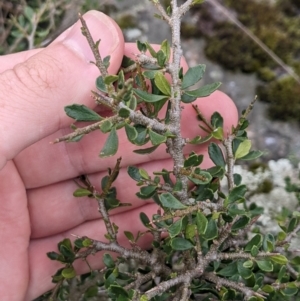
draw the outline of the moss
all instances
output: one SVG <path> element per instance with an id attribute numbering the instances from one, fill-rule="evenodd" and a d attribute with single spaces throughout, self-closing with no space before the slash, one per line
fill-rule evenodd
<path id="1" fill-rule="evenodd" d="M 261 79 L 263 81 L 268 82 L 273 81 L 276 77 L 276 73 L 273 71 L 268 67 L 263 67 L 258 70 L 258 75 L 259 79 Z"/>
<path id="2" fill-rule="evenodd" d="M 277 5 L 271 5 L 268 1 L 230 0 L 225 0 L 224 4 L 235 11 L 239 20 L 248 28 L 266 45 L 288 65 L 292 65 L 299 60 L 300 52 L 300 17 L 286 14 L 282 6 L 296 8 L 289 0 L 285 0 L 277 1 Z M 240 70 L 244 72 L 256 72 L 261 80 L 268 82 L 273 80 L 278 70 L 278 64 L 241 30 L 234 25 L 228 22 L 220 22 L 214 21 L 213 33 L 207 37 L 207 44 L 205 51 L 208 58 L 231 70 Z M 208 21 L 201 19 L 202 11 L 199 10 L 200 22 L 206 23 Z M 206 9 L 206 14 L 210 11 Z M 211 15 L 213 21 L 215 17 Z"/>
<path id="3" fill-rule="evenodd" d="M 267 193 L 271 192 L 274 186 L 273 185 L 272 181 L 271 181 L 267 179 L 265 179 L 259 186 L 257 192 L 260 193 Z"/>
<path id="4" fill-rule="evenodd" d="M 181 33 L 182 37 L 187 38 L 191 38 L 200 36 L 199 35 L 199 30 L 195 24 L 193 24 L 186 22 L 182 22 L 181 27 Z"/>
<path id="5" fill-rule="evenodd" d="M 205 52 L 208 58 L 217 62 L 229 70 L 241 70 L 245 72 L 255 72 L 261 67 L 260 59 L 264 59 L 264 61 L 271 63 L 270 59 L 257 45 L 253 43 L 251 39 L 242 32 L 237 30 L 235 26 L 226 22 L 217 24 L 215 28 L 216 32 L 212 37 L 208 38 L 208 42 L 205 48 Z"/>
<path id="6" fill-rule="evenodd" d="M 252 172 L 252 173 L 256 173 L 259 170 L 265 171 L 268 167 L 268 165 L 266 163 L 258 161 L 254 162 L 253 162 L 249 165 L 248 170 Z"/>
<path id="7" fill-rule="evenodd" d="M 270 117 L 277 120 L 288 121 L 296 120 L 296 121 L 300 122 L 300 101 L 299 97 L 300 93 L 300 85 L 291 77 L 286 76 L 282 78 L 272 82 L 267 86 L 263 87 L 262 85 L 257 91 L 259 99 L 269 102 L 270 104 L 268 111 Z"/>
<path id="8" fill-rule="evenodd" d="M 125 29 L 137 27 L 138 25 L 136 18 L 133 15 L 129 14 L 123 14 L 117 19 L 116 20 L 117 24 L 119 25 L 121 29 Z"/>

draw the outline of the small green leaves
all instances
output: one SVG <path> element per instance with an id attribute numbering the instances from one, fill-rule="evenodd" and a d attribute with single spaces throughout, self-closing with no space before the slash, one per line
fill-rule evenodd
<path id="1" fill-rule="evenodd" d="M 103 118 L 95 112 L 89 108 L 84 105 L 73 104 L 73 105 L 66 106 L 64 109 L 67 115 L 77 121 L 87 121 L 85 122 L 94 121 L 101 121 Z"/>
<path id="2" fill-rule="evenodd" d="M 198 98 L 201 97 L 206 97 L 208 96 L 218 89 L 221 84 L 220 82 L 216 82 L 216 83 L 206 85 L 198 89 L 189 91 L 187 90 L 185 90 L 185 94 L 186 94 L 189 96 Z"/>
<path id="3" fill-rule="evenodd" d="M 209 156 L 210 158 L 215 164 L 217 166 L 225 167 L 226 163 L 224 158 L 223 153 L 219 146 L 215 143 L 210 143 L 208 150 Z"/>
<path id="4" fill-rule="evenodd" d="M 100 130 L 104 133 L 110 132 L 113 126 L 112 122 L 108 119 L 104 120 L 103 122 L 101 122 L 100 126 Z"/>
<path id="5" fill-rule="evenodd" d="M 157 95 L 151 94 L 141 90 L 137 89 L 133 89 L 134 92 L 141 100 L 146 102 L 149 103 L 157 102 L 163 100 L 168 99 L 168 96 L 162 95 Z"/>
<path id="6" fill-rule="evenodd" d="M 125 130 L 127 137 L 129 141 L 133 141 L 137 138 L 138 134 L 137 130 L 136 129 L 136 128 L 126 123 L 125 126 Z"/>
<path id="7" fill-rule="evenodd" d="M 250 252 L 253 246 L 257 246 L 255 247 L 260 248 L 262 244 L 263 238 L 261 234 L 256 234 L 247 244 L 245 247 L 245 251 L 248 252 Z"/>
<path id="8" fill-rule="evenodd" d="M 98 90 L 104 93 L 107 93 L 107 90 L 106 85 L 102 76 L 99 76 L 96 80 L 96 86 Z"/>
<path id="9" fill-rule="evenodd" d="M 76 272 L 73 267 L 67 267 L 69 268 L 64 268 L 61 273 L 64 278 L 69 279 L 74 278 L 76 276 Z"/>
<path id="10" fill-rule="evenodd" d="M 270 258 L 273 262 L 281 265 L 284 265 L 288 263 L 288 259 L 283 255 L 279 254 L 275 255 L 271 255 Z"/>
<path id="11" fill-rule="evenodd" d="M 259 268 L 263 271 L 268 272 L 272 272 L 273 270 L 273 265 L 271 261 L 269 260 L 256 260 L 256 262 Z"/>
<path id="12" fill-rule="evenodd" d="M 244 198 L 246 191 L 247 193 L 247 189 L 246 185 L 241 185 L 234 187 L 230 192 L 230 193 L 228 197 L 228 203 L 231 203 L 239 201 L 239 200 Z"/>
<path id="13" fill-rule="evenodd" d="M 250 221 L 250 217 L 244 215 L 240 217 L 239 220 L 234 223 L 231 230 L 234 231 L 239 230 L 244 228 L 248 225 Z"/>
<path id="14" fill-rule="evenodd" d="M 75 190 L 73 194 L 73 196 L 78 197 L 90 196 L 92 195 L 91 191 L 87 190 L 89 189 L 80 188 L 76 190 Z"/>
<path id="15" fill-rule="evenodd" d="M 99 155 L 102 158 L 109 157 L 115 155 L 118 149 L 118 138 L 115 127 L 113 127 L 106 141 L 104 146 L 101 151 Z"/>
<path id="16" fill-rule="evenodd" d="M 181 232 L 182 228 L 182 223 L 183 219 L 181 218 L 175 222 L 168 228 L 168 232 L 171 238 L 175 237 Z"/>
<path id="17" fill-rule="evenodd" d="M 146 53 L 147 48 L 146 44 L 138 40 L 137 40 L 136 44 L 137 42 L 137 47 L 139 51 L 144 53 L 145 51 Z"/>
<path id="18" fill-rule="evenodd" d="M 184 205 L 177 199 L 171 194 L 167 192 L 168 193 L 162 193 L 159 197 L 160 201 L 163 206 L 163 207 L 173 209 L 184 209 L 187 207 Z"/>
<path id="19" fill-rule="evenodd" d="M 199 212 L 197 212 L 196 217 L 196 221 L 197 229 L 200 235 L 205 233 L 207 229 L 208 223 L 208 221 L 206 217 L 203 213 Z"/>
<path id="20" fill-rule="evenodd" d="M 249 139 L 245 139 L 247 140 L 242 141 L 239 145 L 234 155 L 236 160 L 237 159 L 238 159 L 243 157 L 247 155 L 249 152 L 251 148 L 251 141 Z"/>
<path id="21" fill-rule="evenodd" d="M 115 75 L 108 75 L 104 78 L 104 82 L 106 85 L 110 85 L 117 81 L 119 78 L 119 76 Z"/>
<path id="22" fill-rule="evenodd" d="M 184 74 L 181 86 L 182 89 L 184 90 L 191 86 L 192 86 L 202 79 L 203 76 L 205 71 L 206 66 L 202 64 L 194 67 L 189 68 L 188 71 Z"/>
<path id="23" fill-rule="evenodd" d="M 149 130 L 149 135 L 151 143 L 155 146 L 158 145 L 162 144 L 162 143 L 166 142 L 167 137 L 159 134 L 155 132 L 150 129 Z"/>
<path id="24" fill-rule="evenodd" d="M 154 81 L 158 89 L 165 95 L 170 96 L 171 94 L 171 88 L 170 84 L 163 74 L 164 73 L 157 71 L 154 78 Z"/>
<path id="25" fill-rule="evenodd" d="M 180 237 L 176 237 L 171 240 L 171 246 L 173 250 L 179 251 L 183 251 L 188 250 L 192 248 L 194 248 L 194 246 L 190 241 Z"/>
<path id="26" fill-rule="evenodd" d="M 126 108 L 122 108 L 118 111 L 118 115 L 123 118 L 128 118 L 130 115 L 130 110 Z"/>
<path id="27" fill-rule="evenodd" d="M 129 166 L 127 170 L 129 176 L 134 180 L 138 182 L 143 179 L 142 178 L 142 177 L 139 171 L 139 168 L 138 168 L 134 166 Z"/>
<path id="28" fill-rule="evenodd" d="M 207 228 L 204 234 L 204 238 L 208 240 L 211 240 L 217 237 L 218 233 L 218 228 L 216 222 L 216 221 L 211 218 L 208 223 L 207 226 Z"/>

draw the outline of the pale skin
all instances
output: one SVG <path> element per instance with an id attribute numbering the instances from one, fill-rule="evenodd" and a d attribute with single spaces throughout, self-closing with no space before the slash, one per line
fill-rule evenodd
<path id="1" fill-rule="evenodd" d="M 126 175 L 127 165 L 139 165 L 150 172 L 164 168 L 173 168 L 164 147 L 159 147 L 155 152 L 147 156 L 135 155 L 131 151 L 137 147 L 127 142 L 125 132 L 119 132 L 120 147 L 116 156 L 106 159 L 99 159 L 98 154 L 105 140 L 105 135 L 99 131 L 88 135 L 78 143 L 63 143 L 51 145 L 50 142 L 70 132 L 69 126 L 73 121 L 64 114 L 64 106 L 74 103 L 80 103 L 92 108 L 96 106 L 90 95 L 90 90 L 94 89 L 95 78 L 99 75 L 96 67 L 88 62 L 94 58 L 81 32 L 78 21 L 73 27 L 62 34 L 58 39 L 45 49 L 39 49 L 0 57 L 0 190 L 1 194 L 0 205 L 0 292 L 1 300 L 19 301 L 24 300 L 32 300 L 53 287 L 51 277 L 61 265 L 48 259 L 45 253 L 57 250 L 57 242 L 67 237 L 73 239 L 71 234 L 84 235 L 97 239 L 103 239 L 105 228 L 97 209 L 95 201 L 85 198 L 74 198 L 72 194 L 76 187 L 73 179 L 82 174 L 88 174 L 91 181 L 97 186 L 109 167 L 113 167 L 118 157 L 123 156 L 121 173 L 115 184 L 118 190 L 118 198 L 124 202 L 132 202 L 132 207 L 126 207 L 112 212 L 112 219 L 121 229 L 135 232 L 145 230 L 139 220 L 139 212 L 143 211 L 149 216 L 157 211 L 157 205 L 137 199 L 134 194 L 137 190 L 135 183 Z M 110 74 L 116 74 L 120 66 L 123 55 L 132 56 L 138 52 L 134 44 L 125 44 L 121 31 L 113 20 L 101 13 L 93 11 L 83 15 L 95 40 L 101 38 L 100 49 L 102 56 L 111 55 Z M 216 109 L 224 118 L 227 133 L 237 121 L 237 110 L 230 98 L 218 91 L 206 98 L 195 101 L 207 119 Z M 195 125 L 194 119 L 195 113 L 192 107 L 185 105 L 182 117 L 182 127 L 183 137 L 192 137 L 205 134 Z M 92 257 L 89 261 L 93 268 L 101 268 L 101 254 Z M 87 272 L 87 266 L 83 263 L 77 263 L 76 268 L 79 273 Z M 149 244 L 149 237 L 144 237 L 139 244 L 145 249 Z M 192 148 L 199 153 L 206 154 L 205 146 Z M 123 245 L 128 246 L 121 230 L 118 238 Z M 211 162 L 205 157 L 203 168 L 211 166 Z M 193 149 L 187 146 L 184 152 L 188 153 Z M 187 70 L 187 64 L 183 62 L 183 68 Z"/>

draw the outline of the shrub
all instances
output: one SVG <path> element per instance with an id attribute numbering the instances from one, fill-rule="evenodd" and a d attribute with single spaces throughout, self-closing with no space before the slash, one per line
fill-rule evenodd
<path id="1" fill-rule="evenodd" d="M 76 180 L 79 186 L 73 195 L 77 197 L 88 197 L 94 199 L 98 206 L 106 227 L 105 241 L 100 241 L 92 237 L 79 237 L 73 242 L 67 237 L 57 244 L 59 249 L 48 253 L 49 259 L 61 262 L 62 266 L 52 278 L 57 287 L 51 294 L 51 300 L 74 300 L 75 292 L 81 301 L 100 296 L 103 286 L 111 300 L 213 300 L 288 300 L 298 294 L 299 258 L 289 251 L 289 244 L 299 229 L 299 215 L 296 211 L 287 216 L 280 224 L 280 233 L 266 233 L 258 225 L 252 230 L 263 210 L 246 199 L 247 187 L 242 181 L 241 175 L 234 172 L 235 161 L 257 159 L 262 153 L 251 149 L 251 142 L 247 136 L 248 116 L 253 106 L 254 100 L 242 114 L 237 125 L 228 133 L 224 132 L 222 116 L 216 111 L 207 120 L 193 102 L 199 97 L 206 97 L 217 89 L 221 83 L 213 83 L 197 88 L 192 87 L 201 80 L 206 67 L 200 64 L 190 68 L 184 74 L 180 66 L 180 20 L 192 5 L 203 1 L 189 0 L 178 6 L 176 0 L 165 10 L 157 0 L 153 0 L 160 13 L 160 17 L 169 23 L 172 28 L 172 45 L 163 40 L 159 50 L 154 50 L 149 43 L 137 42 L 139 52 L 135 62 L 125 57 L 122 68 L 116 76 L 108 74 L 109 57 L 101 58 L 97 45 L 89 34 L 86 23 L 82 17 L 83 33 L 89 42 L 101 74 L 96 80 L 97 91 L 92 91 L 95 102 L 111 109 L 111 117 L 104 117 L 82 105 L 74 104 L 65 108 L 66 114 L 77 121 L 94 123 L 80 129 L 73 125 L 74 132 L 58 139 L 54 142 L 76 142 L 93 130 L 100 130 L 108 136 L 100 154 L 101 159 L 115 155 L 118 149 L 118 131 L 123 127 L 129 141 L 138 148 L 134 152 L 142 155 L 154 152 L 159 147 L 164 146 L 173 161 L 173 168 L 158 170 L 151 174 L 146 170 L 133 165 L 127 168 L 128 176 L 137 183 L 137 196 L 142 200 L 152 200 L 160 207 L 152 217 L 140 212 L 140 219 L 146 230 L 142 233 L 134 234 L 118 227 L 110 218 L 110 211 L 124 205 L 118 198 L 114 183 L 118 176 L 121 164 L 121 158 L 116 159 L 116 163 L 100 181 L 102 188 L 98 191 L 85 174 Z M 180 120 L 181 104 L 192 104 L 196 114 L 190 118 L 190 126 L 200 126 L 208 134 L 203 137 L 182 137 Z M 74 262 L 83 259 L 87 262 L 89 256 L 101 251 L 107 252 L 103 257 L 104 269 L 80 277 L 75 274 Z M 183 149 L 186 144 L 196 144 L 208 143 L 208 154 L 214 165 L 207 169 L 200 167 L 204 156 L 192 151 L 184 157 Z M 151 250 L 142 250 L 138 244 L 141 237 L 150 232 L 153 238 Z M 132 248 L 124 248 L 119 242 L 117 234 L 123 232 Z M 167 81 L 165 74 L 171 74 L 171 84 Z M 135 269 L 130 265 L 131 259 L 137 263 Z M 221 186 L 221 179 L 226 179 L 226 187 Z M 116 253 L 118 257 L 114 260 L 110 252 Z M 162 114 L 163 107 L 167 107 L 166 113 Z M 151 146 L 143 147 L 149 142 Z M 173 48 L 172 61 L 170 54 Z"/>

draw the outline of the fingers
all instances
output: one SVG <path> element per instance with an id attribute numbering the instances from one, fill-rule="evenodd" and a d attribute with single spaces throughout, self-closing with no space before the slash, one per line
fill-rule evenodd
<path id="1" fill-rule="evenodd" d="M 0 86 L 1 96 L 0 100 L 1 110 L 0 116 L 1 126 L 0 138 L 1 142 L 0 151 L 0 167 L 3 167 L 6 161 L 14 156 L 27 146 L 69 124 L 70 120 L 64 113 L 63 107 L 72 103 L 83 103 L 88 106 L 94 106 L 94 101 L 89 97 L 90 91 L 94 86 L 95 79 L 99 73 L 98 69 L 88 61 L 95 60 L 85 38 L 81 33 L 81 25 L 78 21 L 67 34 L 63 34 L 62 39 L 58 39 L 51 45 L 32 56 L 26 61 L 0 74 Z M 84 17 L 95 40 L 101 39 L 100 50 L 103 57 L 111 55 L 109 72 L 113 74 L 118 71 L 123 55 L 124 43 L 122 33 L 114 21 L 100 12 L 92 11 L 87 13 Z"/>
<path id="2" fill-rule="evenodd" d="M 54 235 L 71 229 L 87 221 L 95 219 L 100 219 L 101 215 L 98 211 L 98 205 L 96 199 L 85 197 L 74 197 L 73 192 L 78 188 L 73 180 L 69 180 L 63 182 L 57 183 L 40 188 L 32 189 L 27 192 L 28 198 L 28 207 L 30 212 L 31 228 L 31 238 L 39 238 Z M 119 176 L 113 184 L 117 191 L 117 199 L 124 203 L 130 203 L 132 206 L 121 207 L 110 211 L 111 216 L 143 206 L 153 200 L 142 200 L 135 195 L 139 190 L 134 180 L 129 177 L 126 166 L 120 170 Z M 148 174 L 153 178 L 152 173 L 164 169 L 172 169 L 172 164 L 171 160 L 157 160 L 138 166 L 147 170 Z M 101 192 L 101 179 L 108 174 L 107 171 L 90 175 L 89 179 L 96 189 Z"/>
<path id="3" fill-rule="evenodd" d="M 104 224 L 102 220 L 97 220 L 95 221 L 87 222 L 75 228 L 70 231 L 66 232 L 46 238 L 34 240 L 31 243 L 29 250 L 29 259 L 31 268 L 30 277 L 30 283 L 25 300 L 28 301 L 32 300 L 46 291 L 52 288 L 51 277 L 62 266 L 59 262 L 54 262 L 48 259 L 45 254 L 50 251 L 57 251 L 57 243 L 66 237 L 71 237 L 71 234 L 82 236 L 87 235 L 91 238 L 103 241 L 107 241 L 104 237 L 106 232 Z M 143 232 L 146 230 L 139 218 L 140 209 L 136 209 L 131 211 L 112 216 L 111 221 L 119 226 L 118 240 L 121 246 L 129 248 L 130 246 L 122 231 L 131 231 L 135 237 L 138 231 Z M 93 269 L 99 269 L 103 267 L 102 257 L 105 252 L 101 252 L 93 256 L 88 257 L 88 261 Z M 144 206 L 142 211 L 150 217 L 157 212 L 157 204 L 149 204 Z M 76 273 L 81 274 L 89 272 L 89 269 L 86 264 L 81 261 L 75 262 Z M 145 235 L 139 240 L 138 245 L 144 249 L 149 248 L 150 241 L 149 236 Z"/>
<path id="4" fill-rule="evenodd" d="M 12 161 L 9 161 L 6 165 L 0 172 L 0 189 L 1 193 L 0 208 L 0 239 L 1 243 L 0 254 L 1 261 L 0 278 L 0 291 L 1 299 L 14 301 L 23 300 L 29 280 L 28 276 L 29 272 L 28 259 L 28 250 L 30 235 L 30 225 L 27 205 L 26 200 L 26 193 L 24 186 Z"/>

